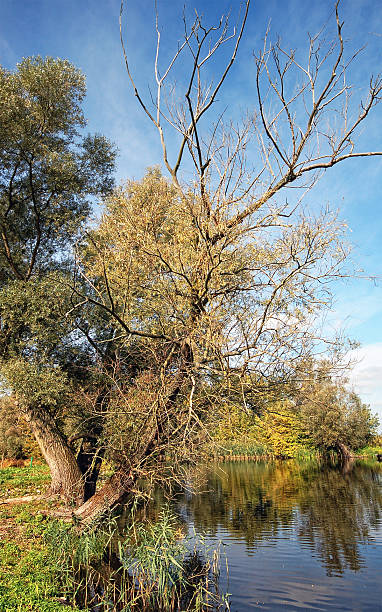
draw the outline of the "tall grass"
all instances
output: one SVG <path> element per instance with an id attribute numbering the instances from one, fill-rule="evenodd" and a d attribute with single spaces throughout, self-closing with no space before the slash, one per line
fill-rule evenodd
<path id="1" fill-rule="evenodd" d="M 209 549 L 201 538 L 192 547 L 190 538 L 183 538 L 177 518 L 166 508 L 161 512 L 157 521 L 148 523 L 137 520 L 134 514 L 121 536 L 115 520 L 111 518 L 102 524 L 80 533 L 72 527 L 57 521 L 51 524 L 45 536 L 54 557 L 56 575 L 61 582 L 63 593 L 68 603 L 93 612 L 119 611 L 168 612 L 201 612 L 207 610 L 229 610 L 228 598 L 219 594 L 218 582 L 219 574 L 219 551 Z"/>

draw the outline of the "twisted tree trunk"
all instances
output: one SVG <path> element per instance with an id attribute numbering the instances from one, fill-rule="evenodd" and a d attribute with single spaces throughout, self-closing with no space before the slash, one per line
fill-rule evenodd
<path id="1" fill-rule="evenodd" d="M 344 461 L 348 461 L 351 459 L 351 455 L 350 451 L 346 445 L 344 443 L 338 442 L 337 444 L 337 448 L 339 453 L 341 457 Z"/>

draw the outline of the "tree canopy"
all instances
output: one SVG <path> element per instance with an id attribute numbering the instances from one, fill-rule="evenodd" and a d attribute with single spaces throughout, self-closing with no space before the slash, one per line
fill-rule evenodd
<path id="1" fill-rule="evenodd" d="M 0 248 L 2 284 L 9 279 L 27 280 L 35 273 L 42 273 L 63 257 L 89 213 L 90 196 L 109 192 L 113 185 L 112 173 L 115 157 L 115 150 L 103 136 L 80 135 L 86 123 L 81 107 L 86 92 L 84 75 L 66 60 L 49 58 L 33 57 L 23 59 L 13 73 L 1 67 L 0 74 L 1 103 L 0 108 L 0 219 L 1 237 Z"/>
<path id="2" fill-rule="evenodd" d="M 84 75 L 67 60 L 48 58 L 32 57 L 23 59 L 13 73 L 1 67 L 0 74 L 0 326 L 0 373 L 4 390 L 13 394 L 36 435 L 45 457 L 59 481 L 67 468 L 64 464 L 72 454 L 59 427 L 62 413 L 78 374 L 73 366 L 80 352 L 89 355 L 86 345 L 80 343 L 74 322 L 65 315 L 70 308 L 69 264 L 73 265 L 73 246 L 89 217 L 92 196 L 106 195 L 114 187 L 113 172 L 116 153 L 114 146 L 102 136 L 82 135 L 86 123 L 81 106 L 86 91 Z M 52 468 L 51 454 L 54 450 L 55 441 L 64 451 L 61 467 Z M 78 470 L 77 481 L 82 476 Z"/>
<path id="3" fill-rule="evenodd" d="M 146 101 L 136 86 L 123 36 L 121 7 L 121 38 L 128 77 L 140 107 L 157 130 L 169 179 L 155 166 L 141 180 L 129 181 L 113 190 L 114 149 L 103 136 L 82 136 L 85 120 L 80 106 L 85 95 L 84 76 L 66 60 L 27 58 L 12 72 L 1 70 L 0 258 L 3 266 L 0 278 L 0 366 L 4 384 L 16 397 L 52 470 L 52 490 L 77 502 L 76 517 L 86 521 L 119 503 L 142 477 L 154 479 L 176 477 L 181 467 L 210 435 L 210 416 L 215 407 L 235 402 L 250 414 L 269 393 L 279 399 L 287 396 L 303 364 L 314 364 L 313 354 L 327 342 L 317 323 L 319 315 L 331 306 L 331 281 L 342 276 L 348 251 L 341 222 L 327 209 L 314 215 L 303 209 L 301 199 L 323 172 L 350 159 L 382 154 L 355 149 L 356 134 L 380 100 L 382 81 L 373 78 L 355 116 L 349 102 L 343 25 L 335 5 L 335 39 L 328 43 L 324 31 L 308 40 L 305 65 L 279 44 L 266 43 L 255 61 L 256 108 L 239 127 L 210 112 L 236 59 L 249 9 L 247 1 L 238 27 L 230 33 L 228 17 L 207 28 L 197 13 L 193 24 L 185 24 L 183 39 L 167 67 L 160 67 L 160 32 L 156 21 L 157 49 L 153 66 L 157 92 Z M 373 424 L 356 398 L 332 387 L 330 380 L 322 391 L 342 416 L 341 431 L 350 445 L 362 420 L 369 431 Z M 93 195 L 102 196 L 105 210 L 100 222 L 84 229 Z M 305 412 L 317 441 L 322 429 L 313 402 L 307 401 Z M 100 489 L 95 487 L 102 460 L 111 460 L 115 472 Z M 178 90 L 167 87 L 185 52 L 189 54 Z M 213 63 L 219 48 L 232 46 L 226 66 Z M 171 137 L 179 146 L 173 158 L 168 151 Z M 207 84 L 204 76 L 208 64 L 215 77 Z M 288 201 L 291 187 L 300 195 Z M 248 158 L 256 145 L 255 161 Z M 70 259 L 70 249 L 75 245 L 75 258 Z M 290 412 L 278 424 L 292 419 Z M 329 344 L 338 350 L 335 338 Z"/>

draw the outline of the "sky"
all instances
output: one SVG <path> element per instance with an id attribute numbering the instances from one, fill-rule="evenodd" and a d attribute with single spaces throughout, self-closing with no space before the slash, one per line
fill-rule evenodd
<path id="1" fill-rule="evenodd" d="M 147 167 L 161 163 L 161 151 L 156 131 L 138 107 L 125 71 L 119 37 L 119 0 L 2 0 L 0 4 L 0 63 L 12 71 L 23 56 L 38 55 L 66 58 L 82 70 L 87 78 L 87 96 L 84 107 L 89 131 L 102 133 L 115 143 L 119 150 L 117 181 L 141 177 Z M 327 332 L 342 328 L 347 336 L 360 343 L 360 347 L 352 352 L 354 368 L 350 376 L 351 383 L 382 421 L 382 209 L 380 200 L 382 188 L 382 156 L 350 161 L 331 170 L 308 195 L 306 204 L 315 207 L 326 206 L 339 211 L 340 218 L 348 225 L 349 238 L 353 246 L 352 258 L 356 268 L 365 271 L 336 287 L 336 295 L 332 310 L 326 318 Z M 255 107 L 254 53 L 261 47 L 264 34 L 269 25 L 272 38 L 280 35 L 285 46 L 301 53 L 305 50 L 308 33 L 315 34 L 325 22 L 330 29 L 333 22 L 333 2 L 329 0 L 258 0 L 251 5 L 247 26 L 237 60 L 219 97 L 218 105 L 227 109 L 225 115 L 236 118 Z M 382 5 L 374 0 L 341 0 L 340 11 L 346 42 L 352 50 L 367 45 L 353 67 L 354 96 L 360 95 L 370 75 L 382 72 Z M 155 40 L 153 0 L 125 0 L 124 27 L 129 57 L 139 85 L 147 97 L 152 80 Z M 182 35 L 182 15 L 184 0 L 158 0 L 163 60 L 169 57 Z M 186 0 L 186 13 L 191 14 L 194 7 L 205 15 L 206 23 L 212 23 L 229 9 L 234 19 L 240 7 L 240 0 Z M 363 150 L 382 150 L 382 104 L 376 108 L 359 136 Z"/>

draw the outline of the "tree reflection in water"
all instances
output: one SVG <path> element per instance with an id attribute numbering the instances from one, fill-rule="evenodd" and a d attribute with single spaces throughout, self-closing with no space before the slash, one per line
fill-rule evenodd
<path id="1" fill-rule="evenodd" d="M 253 554 L 261 544 L 273 545 L 287 530 L 294 531 L 302 547 L 307 548 L 323 563 L 329 576 L 342 574 L 346 568 L 357 572 L 363 565 L 361 545 L 373 542 L 373 531 L 381 522 L 382 488 L 382 466 L 377 464 L 372 467 L 359 463 L 344 469 L 338 466 L 313 463 L 305 464 L 290 461 L 264 464 L 247 462 L 224 463 L 206 471 L 206 484 L 202 493 L 190 496 L 182 495 L 178 502 L 198 531 L 204 531 L 213 536 L 223 529 L 235 539 L 246 542 L 247 554 Z"/>

